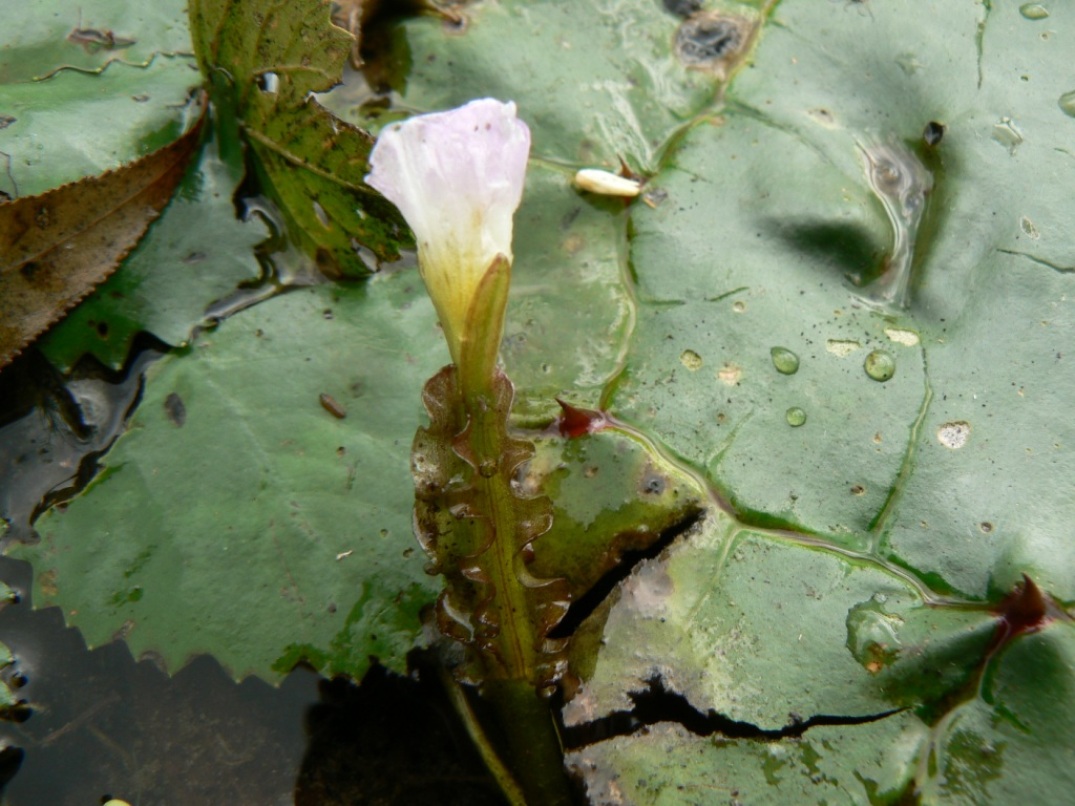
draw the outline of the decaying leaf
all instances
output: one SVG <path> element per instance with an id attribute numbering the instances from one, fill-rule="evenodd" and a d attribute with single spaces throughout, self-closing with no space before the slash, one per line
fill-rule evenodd
<path id="1" fill-rule="evenodd" d="M 372 136 L 334 116 L 312 98 L 312 93 L 326 91 L 338 83 L 355 39 L 331 22 L 329 2 L 281 4 L 262 0 L 240 3 L 233 0 L 195 0 L 190 5 L 192 35 L 202 72 L 210 79 L 214 101 L 233 107 L 253 151 L 259 180 L 286 217 L 290 236 L 329 274 L 362 277 L 376 270 L 359 253 L 368 250 L 373 261 L 397 258 L 399 245 L 409 243 L 409 234 L 394 208 L 364 183 Z"/>
<path id="2" fill-rule="evenodd" d="M 185 170 L 200 136 L 200 123 L 171 144 L 117 170 L 80 180 L 32 197 L 25 197 L 0 205 L 0 323 L 0 366 L 4 365 L 114 271 L 166 205 Z"/>

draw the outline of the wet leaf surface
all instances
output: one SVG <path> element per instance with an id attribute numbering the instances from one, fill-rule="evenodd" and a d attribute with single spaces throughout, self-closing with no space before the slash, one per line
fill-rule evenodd
<path id="1" fill-rule="evenodd" d="M 136 0 L 87 0 L 75 6 L 61 0 L 40 0 L 32 6 L 32 13 L 14 13 L 8 16 L 4 43 L 0 47 L 0 85 L 39 81 L 62 69 L 86 73 L 102 72 L 106 66 L 116 61 L 133 66 L 144 66 L 157 56 L 191 52 L 183 0 L 162 0 L 147 5 Z"/>
<path id="2" fill-rule="evenodd" d="M 147 5 L 133 0 L 89 0 L 76 6 L 56 0 L 43 0 L 17 13 L 6 14 L 4 43 L 0 44 L 0 195 L 7 198 L 34 195 L 81 178 L 117 168 L 172 142 L 185 130 L 185 100 L 201 80 L 194 68 L 184 2 L 167 0 Z"/>
<path id="3" fill-rule="evenodd" d="M 736 517 L 715 513 L 688 543 L 627 579 L 597 636 L 576 645 L 594 672 L 565 713 L 581 724 L 639 711 L 638 698 L 654 681 L 689 702 L 695 716 L 682 723 L 718 725 L 702 738 L 665 725 L 581 749 L 572 757 L 596 802 L 653 803 L 674 786 L 678 802 L 706 802 L 709 784 L 749 802 L 820 801 L 834 796 L 889 801 L 914 793 L 943 802 L 1016 801 L 1015 785 L 1062 798 L 1068 775 L 1031 749 L 1075 728 L 1063 707 L 1045 717 L 1046 701 L 1071 685 L 1071 668 L 1060 661 L 1072 630 L 1067 614 L 1030 636 L 1001 639 L 995 609 L 1026 573 L 1047 593 L 1071 599 L 1071 498 L 1061 480 L 1071 460 L 1069 419 L 1062 412 L 1075 378 L 1065 367 L 1071 240 L 1064 225 L 1037 226 L 1068 204 L 1057 195 L 1074 168 L 1064 146 L 1071 121 L 1059 107 L 1057 33 L 1071 24 L 1058 13 L 1047 31 L 1012 8 L 935 10 L 932 17 L 889 4 L 842 10 L 836 4 L 781 3 L 759 46 L 755 66 L 732 85 L 722 114 L 688 132 L 651 184 L 668 195 L 656 208 L 633 205 L 631 253 L 640 307 L 622 381 L 607 402 L 611 411 L 659 438 L 730 503 Z M 885 198 L 885 180 L 926 188 L 920 169 L 932 174 L 920 219 Z M 887 295 L 902 238 L 912 241 L 906 309 Z M 794 746 L 762 734 L 732 741 L 735 730 L 782 732 L 805 727 Z M 1033 717 L 1016 719 L 996 687 L 1000 679 Z M 706 782 L 701 769 L 727 771 Z M 939 142 L 931 120 L 945 125 Z"/>
<path id="4" fill-rule="evenodd" d="M 200 137 L 200 126 L 195 127 L 171 144 L 142 159 L 111 172 L 57 188 L 38 196 L 21 198 L 0 205 L 0 246 L 4 254 L 0 277 L 0 366 L 7 362 L 115 270 L 171 198 L 184 173 Z"/>

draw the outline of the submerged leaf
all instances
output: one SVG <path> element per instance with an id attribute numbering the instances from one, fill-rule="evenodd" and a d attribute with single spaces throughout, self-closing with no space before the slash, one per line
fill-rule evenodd
<path id="1" fill-rule="evenodd" d="M 287 218 L 289 234 L 329 273 L 361 277 L 377 270 L 379 261 L 397 258 L 400 245 L 410 245 L 409 235 L 394 208 L 363 182 L 373 141 L 367 133 L 331 115 L 311 94 L 327 90 L 337 83 L 354 40 L 346 31 L 331 24 L 329 3 L 312 0 L 300 3 L 282 3 L 271 1 L 193 0 L 189 7 L 195 49 L 203 72 L 209 79 L 214 100 L 235 113 L 253 151 L 259 180 Z"/>
<path id="2" fill-rule="evenodd" d="M 558 681 L 565 673 L 564 642 L 548 641 L 548 636 L 566 612 L 570 597 L 568 581 L 562 578 L 537 578 L 528 568 L 533 562 L 535 542 L 547 533 L 553 520 L 552 502 L 538 490 L 528 490 L 514 482 L 519 467 L 534 456 L 534 445 L 508 433 L 508 420 L 514 389 L 504 374 L 496 374 L 489 416 L 475 412 L 476 423 L 462 415 L 457 370 L 449 365 L 427 382 L 423 398 L 432 423 L 418 430 L 411 456 L 416 495 L 414 527 L 419 540 L 433 560 L 431 572 L 444 575 L 446 586 L 437 603 L 438 625 L 443 633 L 475 650 L 463 675 L 475 683 L 516 677 L 524 670 L 533 684 L 543 688 Z M 483 458 L 474 445 L 490 441 L 503 447 L 499 459 Z M 521 586 L 527 614 L 518 614 L 512 585 Z M 510 509 L 511 534 L 498 531 L 504 520 L 498 513 Z M 508 556 L 512 567 L 505 574 L 495 566 Z M 484 431 L 483 424 L 497 430 L 494 436 Z M 507 577 L 501 588 L 496 580 Z"/>
<path id="3" fill-rule="evenodd" d="M 183 175 L 200 136 L 200 124 L 169 145 L 125 167 L 48 191 L 38 196 L 22 198 L 0 205 L 0 344 L 0 367 L 6 363 L 113 272 L 167 203 Z"/>

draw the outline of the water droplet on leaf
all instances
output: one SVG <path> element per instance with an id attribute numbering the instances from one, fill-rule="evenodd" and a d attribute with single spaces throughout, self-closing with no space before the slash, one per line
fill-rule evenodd
<path id="1" fill-rule="evenodd" d="M 881 382 L 886 382 L 894 376 L 896 368 L 895 360 L 892 355 L 885 351 L 881 350 L 874 350 L 867 355 L 864 364 L 864 368 L 868 376 L 874 380 Z"/>
<path id="2" fill-rule="evenodd" d="M 783 347 L 772 347 L 770 351 L 772 360 L 774 366 L 780 374 L 790 375 L 795 374 L 799 368 L 800 363 L 799 358 L 795 353 L 788 349 Z"/>
<path id="3" fill-rule="evenodd" d="M 1075 117 L 1075 91 L 1071 91 L 1061 95 L 1058 100 L 1058 105 L 1063 113 L 1071 117 Z"/>
<path id="4" fill-rule="evenodd" d="M 793 427 L 799 427 L 805 424 L 807 418 L 804 409 L 797 407 L 791 407 L 786 412 L 786 420 L 789 425 Z"/>

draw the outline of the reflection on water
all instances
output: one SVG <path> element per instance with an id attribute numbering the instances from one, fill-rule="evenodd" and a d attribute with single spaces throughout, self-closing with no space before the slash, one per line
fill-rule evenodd
<path id="1" fill-rule="evenodd" d="M 290 804 L 296 771 L 305 748 L 301 715 L 316 697 L 317 675 L 297 670 L 277 689 L 253 678 L 236 685 L 211 658 L 200 657 L 170 679 L 150 660 L 135 662 L 122 642 L 87 651 L 77 630 L 65 628 L 58 608 L 32 612 L 24 600 L 0 612 L 0 636 L 16 654 L 16 668 L 28 681 L 18 694 L 30 702 L 33 714 L 22 724 L 0 723 L 0 743 L 20 748 L 24 754 L 20 768 L 4 789 L 5 802 L 14 806 L 95 804 L 107 796 L 122 798 L 132 805 L 173 803 Z M 28 565 L 5 559 L 0 565 L 0 573 L 25 594 L 30 578 Z"/>
<path id="2" fill-rule="evenodd" d="M 22 750 L 22 759 L 12 779 L 3 785 L 4 759 L 0 754 L 0 791 L 9 806 L 86 806 L 117 796 L 134 806 L 154 804 L 200 804 L 334 806 L 348 804 L 501 804 L 501 797 L 437 685 L 388 673 L 375 665 L 360 687 L 343 680 L 326 681 L 310 670 L 296 669 L 277 689 L 253 678 L 236 685 L 213 660 L 202 655 L 170 679 L 149 659 L 136 662 L 119 641 L 88 652 L 77 630 L 65 628 L 58 608 L 34 612 L 23 602 L 0 611 L 0 635 L 16 651 L 18 671 L 29 680 L 19 693 L 32 703 L 32 716 L 22 724 L 0 723 L 0 745 Z M 24 590 L 31 574 L 25 563 L 0 560 L 0 574 Z"/>

